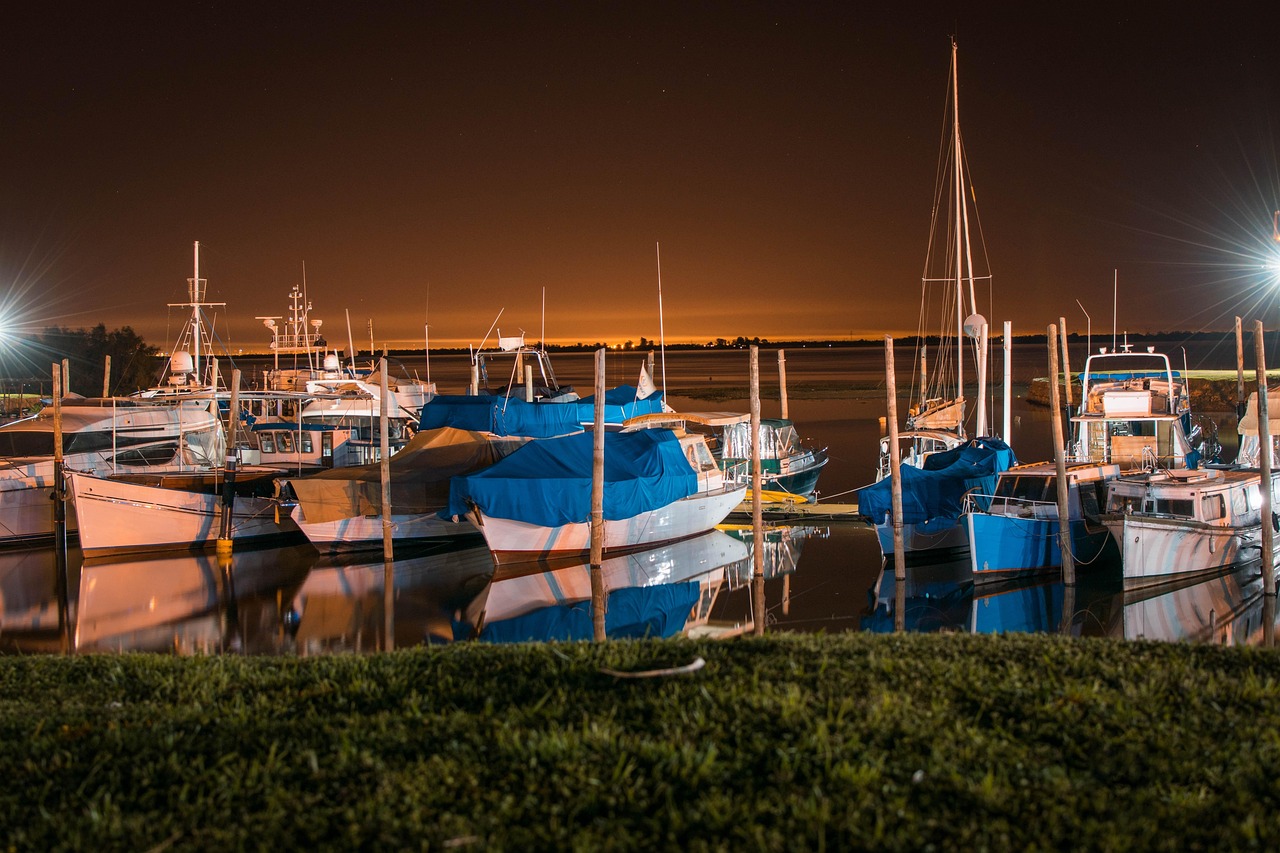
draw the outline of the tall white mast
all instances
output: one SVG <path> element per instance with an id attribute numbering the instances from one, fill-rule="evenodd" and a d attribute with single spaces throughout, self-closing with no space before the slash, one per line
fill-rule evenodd
<path id="1" fill-rule="evenodd" d="M 957 332 L 956 336 L 957 384 L 956 394 L 958 399 L 964 396 L 963 364 L 964 330 L 963 326 L 966 315 L 963 304 L 962 279 L 962 230 L 966 225 L 963 198 L 963 170 L 958 113 L 958 89 L 957 46 L 953 37 L 952 48 L 953 139 L 953 153 L 955 173 L 955 258 L 956 314 Z M 960 435 L 964 434 L 963 419 L 959 425 Z"/>

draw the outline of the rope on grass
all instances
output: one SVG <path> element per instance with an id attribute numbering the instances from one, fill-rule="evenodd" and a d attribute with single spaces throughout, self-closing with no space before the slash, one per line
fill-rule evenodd
<path id="1" fill-rule="evenodd" d="M 705 660 L 699 656 L 687 665 L 671 668 L 629 672 L 621 671 L 605 668 L 599 668 L 601 673 L 618 678 L 629 678 L 627 679 L 662 677 L 691 674 L 705 667 Z"/>

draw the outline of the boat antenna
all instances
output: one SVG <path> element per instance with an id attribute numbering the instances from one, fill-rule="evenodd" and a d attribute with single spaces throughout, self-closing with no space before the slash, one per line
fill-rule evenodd
<path id="1" fill-rule="evenodd" d="M 478 348 L 478 350 L 482 350 L 489 336 L 493 331 L 505 308 L 501 308 L 498 313 Z"/>
<path id="2" fill-rule="evenodd" d="M 430 384 L 429 333 L 429 296 L 430 286 L 428 281 L 426 291 L 426 303 L 424 307 L 424 351 L 426 370 L 426 382 Z"/>
<path id="3" fill-rule="evenodd" d="M 1113 341 L 1112 348 L 1114 352 L 1116 348 L 1117 336 L 1116 327 L 1117 329 L 1118 281 L 1118 270 L 1113 268 Z"/>
<path id="4" fill-rule="evenodd" d="M 663 324 L 663 313 L 661 279 L 660 242 L 655 241 L 655 248 L 657 264 L 658 300 L 660 331 L 660 348 L 662 367 L 662 388 L 665 400 L 666 384 L 665 355 L 665 336 Z"/>
<path id="5" fill-rule="evenodd" d="M 542 287 L 541 325 L 539 346 L 545 350 L 546 345 L 545 342 L 545 286 Z"/>
<path id="6" fill-rule="evenodd" d="M 349 309 L 344 309 L 346 314 L 346 321 L 349 343 L 349 356 L 350 368 L 354 376 L 355 372 L 355 353 Z"/>

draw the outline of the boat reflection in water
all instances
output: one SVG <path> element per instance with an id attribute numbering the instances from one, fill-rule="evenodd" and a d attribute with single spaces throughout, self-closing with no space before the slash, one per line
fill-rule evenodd
<path id="1" fill-rule="evenodd" d="M 20 652 L 60 652 L 62 635 L 59 613 L 58 574 L 54 552 L 51 548 L 0 551 L 0 651 L 11 653 Z"/>
<path id="2" fill-rule="evenodd" d="M 748 560 L 750 551 L 745 543 L 718 530 L 641 552 L 605 559 L 601 566 L 603 588 L 606 595 L 605 632 L 608 638 L 669 637 L 704 623 L 717 595 L 729 580 L 729 568 Z M 468 612 L 475 637 L 488 642 L 514 642 L 538 640 L 578 640 L 593 639 L 591 567 L 587 563 L 566 564 L 541 563 L 501 570 L 483 596 L 477 598 Z"/>
<path id="3" fill-rule="evenodd" d="M 1057 581 L 1031 579 L 975 586 L 969 583 L 908 581 L 905 591 L 904 628 L 912 632 L 949 631 L 976 633 L 1034 632 L 1133 640 L 1187 641 L 1229 644 L 1271 644 L 1275 620 L 1274 605 L 1264 600 L 1261 575 L 1256 561 L 1207 579 L 1201 578 L 1126 591 L 1118 577 L 1093 580 L 1070 588 Z M 896 586 L 892 566 L 886 568 L 868 595 L 868 606 L 860 623 L 863 630 L 881 632 L 894 631 Z"/>
<path id="4" fill-rule="evenodd" d="M 81 567 L 77 599 L 74 605 L 74 649 L 80 652 L 121 651 L 169 651 L 181 653 L 239 652 L 258 653 L 277 651 L 286 627 L 282 607 L 305 577 L 315 553 L 308 545 L 255 550 L 246 549 L 224 556 L 201 552 L 126 561 L 88 561 Z"/>
<path id="5" fill-rule="evenodd" d="M 385 582 L 387 565 L 382 559 L 372 560 L 367 555 L 321 557 L 293 599 L 290 619 L 295 629 L 293 647 L 302 655 L 341 651 L 371 652 L 381 650 L 385 624 Z M 453 641 L 456 618 L 489 585 L 495 569 L 491 553 L 480 537 L 474 536 L 459 542 L 435 546 L 390 563 L 393 574 L 393 629 L 396 648 Z"/>

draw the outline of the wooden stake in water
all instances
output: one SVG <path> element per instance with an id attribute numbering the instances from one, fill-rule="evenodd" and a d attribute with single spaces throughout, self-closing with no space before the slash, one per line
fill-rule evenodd
<path id="1" fill-rule="evenodd" d="M 67 373 L 67 360 L 60 365 L 56 363 L 52 364 L 53 391 L 52 396 L 54 435 L 54 533 L 56 580 L 59 614 L 59 629 L 62 653 L 68 653 L 70 649 L 69 588 L 66 519 L 66 495 L 64 475 L 64 457 L 61 400 L 65 390 L 65 380 Z"/>
<path id="2" fill-rule="evenodd" d="M 380 390 L 379 422 L 380 446 L 381 519 L 383 539 L 384 574 L 384 651 L 394 650 L 394 558 L 391 513 L 389 421 L 389 391 L 387 374 L 388 368 L 387 360 L 385 355 L 379 360 Z"/>
<path id="3" fill-rule="evenodd" d="M 65 395 L 70 393 L 69 379 L 69 359 L 65 358 L 61 362 L 61 384 L 62 394 Z"/>
<path id="4" fill-rule="evenodd" d="M 534 402 L 533 377 L 533 365 L 525 364 L 524 369 L 525 400 L 530 403 Z"/>
<path id="5" fill-rule="evenodd" d="M 233 519 L 237 462 L 236 436 L 238 421 L 238 399 L 242 372 L 237 368 L 233 369 L 229 405 L 223 489 L 219 535 L 216 545 L 216 552 L 221 555 L 232 551 Z"/>
<path id="6" fill-rule="evenodd" d="M 111 354 L 104 355 L 104 375 L 102 396 L 105 398 L 110 396 Z"/>
<path id="7" fill-rule="evenodd" d="M 1059 317 L 1059 323 L 1061 346 L 1062 365 L 1065 393 L 1065 406 L 1069 413 L 1073 403 L 1073 395 L 1065 318 Z"/>
<path id="8" fill-rule="evenodd" d="M 789 417 L 789 412 L 787 388 L 786 373 L 786 364 L 785 351 L 779 348 L 778 353 L 778 366 L 780 389 L 781 418 L 785 420 Z"/>
<path id="9" fill-rule="evenodd" d="M 989 435 L 989 428 L 987 423 L 988 403 L 987 378 L 988 334 L 988 326 L 985 322 L 981 324 L 979 335 L 979 344 L 977 356 L 977 398 L 975 434 L 980 437 Z"/>
<path id="10" fill-rule="evenodd" d="M 895 581 L 901 588 L 905 583 L 905 548 L 903 534 L 902 485 L 901 470 L 901 452 L 899 443 L 896 382 L 892 335 L 885 337 L 886 363 L 887 399 L 888 412 L 887 419 L 889 437 L 891 486 L 891 504 L 894 556 L 894 573 Z"/>
<path id="11" fill-rule="evenodd" d="M 1066 465 L 1066 452 L 1063 428 L 1063 413 L 1061 407 L 1058 378 L 1059 377 L 1057 327 L 1051 323 L 1048 328 L 1049 374 L 1052 378 L 1050 385 L 1052 428 L 1055 455 L 1058 522 L 1063 584 L 1074 585 L 1076 581 L 1072 547 L 1069 507 L 1069 494 Z"/>
<path id="12" fill-rule="evenodd" d="M 592 593 L 592 619 L 594 640 L 599 642 L 606 639 L 605 623 L 607 595 L 603 582 L 602 564 L 605 547 L 605 530 L 603 510 L 604 495 L 605 443 L 605 417 L 606 349 L 602 348 L 595 352 L 595 389 L 592 480 L 590 522 L 590 566 Z"/>
<path id="13" fill-rule="evenodd" d="M 749 349 L 749 367 L 752 499 L 753 561 L 752 586 L 754 621 L 754 635 L 763 636 L 765 632 L 765 625 L 763 561 L 764 546 L 762 514 L 762 501 L 763 483 L 761 461 L 761 407 L 759 387 L 759 347 L 753 344 Z"/>
<path id="14" fill-rule="evenodd" d="M 1246 401 L 1244 390 L 1244 350 L 1242 324 L 1242 320 L 1238 315 L 1235 319 L 1236 351 L 1237 377 L 1237 418 L 1243 417 L 1245 411 Z"/>
<path id="15" fill-rule="evenodd" d="M 1012 417 L 1011 413 L 1012 387 L 1012 358 L 1011 321 L 1003 321 L 1003 351 L 1004 359 L 1003 366 L 1004 372 L 1003 395 L 1003 414 L 1002 437 L 1005 442 L 1011 444 L 1011 431 Z"/>
<path id="16" fill-rule="evenodd" d="M 1262 533 L 1261 566 L 1264 585 L 1264 595 L 1273 596 L 1277 594 L 1274 573 L 1274 551 L 1275 517 L 1273 507 L 1274 499 L 1272 477 L 1272 439 L 1270 433 L 1268 392 L 1265 359 L 1264 329 L 1261 321 L 1255 321 L 1254 327 L 1258 404 L 1259 455 Z"/>

